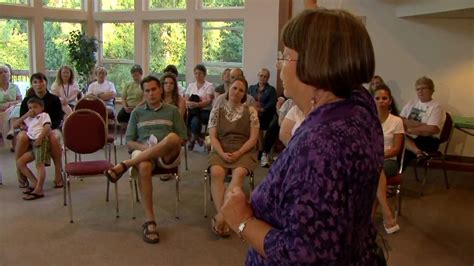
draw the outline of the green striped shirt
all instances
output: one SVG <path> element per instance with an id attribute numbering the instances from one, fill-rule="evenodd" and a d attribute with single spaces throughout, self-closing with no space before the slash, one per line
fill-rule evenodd
<path id="1" fill-rule="evenodd" d="M 145 143 L 151 134 L 153 134 L 160 141 L 170 133 L 173 132 L 185 140 L 187 139 L 186 127 L 184 121 L 177 108 L 173 105 L 163 103 L 156 109 L 150 109 L 147 104 L 136 108 L 132 111 L 127 129 L 126 136 L 127 143 L 129 141 L 136 141 L 140 143 Z"/>

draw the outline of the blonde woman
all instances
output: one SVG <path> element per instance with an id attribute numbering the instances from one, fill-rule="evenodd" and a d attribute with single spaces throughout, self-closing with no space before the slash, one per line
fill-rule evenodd
<path id="1" fill-rule="evenodd" d="M 66 116 L 70 114 L 74 108 L 77 102 L 77 97 L 79 93 L 79 87 L 77 83 L 74 79 L 74 72 L 71 67 L 66 66 L 62 66 L 58 71 L 55 82 L 51 85 L 51 93 L 59 97 L 62 105 L 62 109 Z"/>

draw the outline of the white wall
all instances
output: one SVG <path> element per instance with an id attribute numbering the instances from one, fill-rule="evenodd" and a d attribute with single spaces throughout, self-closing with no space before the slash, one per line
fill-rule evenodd
<path id="1" fill-rule="evenodd" d="M 244 72 L 249 84 L 254 84 L 258 82 L 257 73 L 260 68 L 264 67 L 269 69 L 271 73 L 269 83 L 276 87 L 276 60 L 278 48 L 278 30 L 279 8 L 278 1 L 272 0 L 245 0 L 246 7 L 244 41 Z"/>
<path id="2" fill-rule="evenodd" d="M 358 16 L 366 16 L 366 25 L 373 42 L 376 58 L 376 74 L 381 75 L 392 90 L 400 108 L 409 100 L 415 98 L 414 83 L 416 79 L 424 75 L 432 78 L 435 83 L 435 90 L 434 98 L 440 102 L 447 111 L 454 115 L 470 116 L 474 118 L 474 19 L 449 19 L 416 17 L 418 18 L 397 18 L 395 12 L 397 6 L 391 5 L 397 1 L 375 0 L 345 0 L 328 7 L 341 7 L 348 10 Z M 449 151 L 452 154 L 467 156 L 474 156 L 474 138 L 455 130 Z M 303 0 L 295 0 L 293 9 L 297 12 L 303 9 Z M 329 1 L 319 1 L 324 3 Z"/>

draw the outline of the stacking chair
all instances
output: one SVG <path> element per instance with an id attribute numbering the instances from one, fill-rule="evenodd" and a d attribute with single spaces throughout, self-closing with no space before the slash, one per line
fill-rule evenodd
<path id="1" fill-rule="evenodd" d="M 75 110 L 87 109 L 92 110 L 98 113 L 102 118 L 105 121 L 107 132 L 108 156 L 109 162 L 112 162 L 111 157 L 111 153 L 112 147 L 114 152 L 114 164 L 117 164 L 117 155 L 115 143 L 114 144 L 115 139 L 114 135 L 109 133 L 108 129 L 109 115 L 105 103 L 99 98 L 91 94 L 89 94 L 80 99 L 76 105 Z M 107 179 L 107 188 L 106 201 L 110 200 L 109 199 L 109 193 L 110 183 Z"/>
<path id="2" fill-rule="evenodd" d="M 394 176 L 389 178 L 387 176 L 387 189 L 390 193 L 387 194 L 388 196 L 389 197 L 395 194 L 396 200 L 395 217 L 401 216 L 401 187 L 403 179 L 402 173 L 403 171 L 403 165 L 405 154 L 405 148 L 406 150 L 405 143 L 406 143 L 404 140 L 403 147 L 401 154 L 398 156 L 399 166 L 400 164 L 398 173 Z"/>
<path id="3" fill-rule="evenodd" d="M 152 173 L 152 177 L 164 175 L 171 175 L 174 177 L 175 181 L 176 200 L 175 201 L 175 219 L 179 219 L 179 193 L 180 171 L 179 173 L 180 164 L 179 166 L 169 169 L 159 167 L 155 167 Z M 136 219 L 135 203 L 140 201 L 139 199 L 138 182 L 137 178 L 131 174 L 132 168 L 129 168 L 129 180 L 131 192 L 132 196 L 131 199 L 133 214 L 133 219 Z"/>
<path id="4" fill-rule="evenodd" d="M 441 160 L 445 182 L 446 188 L 449 189 L 449 184 L 448 180 L 445 160 L 448 149 L 449 144 L 453 129 L 453 121 L 451 115 L 448 113 L 446 113 L 446 119 L 440 134 L 440 144 L 446 143 L 443 151 L 437 151 L 428 153 L 431 159 L 427 161 L 424 165 L 424 175 L 421 181 L 422 183 L 420 191 L 420 195 L 424 196 L 423 195 L 423 189 L 426 183 L 428 171 L 429 167 L 434 160 L 438 161 Z M 414 166 L 415 176 L 417 180 L 419 180 L 418 176 L 417 167 L 416 163 Z"/>
<path id="5" fill-rule="evenodd" d="M 75 111 L 69 115 L 63 125 L 64 145 L 65 149 L 64 154 L 65 165 L 63 171 L 64 179 L 67 185 L 67 192 L 64 188 L 64 205 L 66 205 L 66 193 L 68 197 L 70 222 L 73 223 L 72 199 L 71 192 L 71 177 L 83 178 L 93 176 L 99 176 L 104 177 L 103 172 L 113 166 L 104 154 L 105 160 L 99 160 L 81 161 L 69 162 L 67 155 L 68 150 L 80 155 L 91 154 L 101 150 L 107 143 L 107 131 L 106 124 L 99 114 L 91 110 L 83 109 Z M 116 210 L 116 217 L 119 217 L 118 194 L 117 184 L 115 184 Z"/>
<path id="6" fill-rule="evenodd" d="M 204 205 L 203 203 L 204 207 L 203 213 L 204 211 L 204 217 L 207 217 L 207 204 L 208 198 L 207 194 L 212 202 L 212 197 L 210 188 L 211 184 L 211 182 L 210 167 L 204 171 L 204 179 L 203 177 L 204 184 Z M 253 171 L 249 171 L 247 175 L 249 181 L 250 191 L 250 195 L 251 195 L 253 191 L 255 186 L 254 179 L 254 175 Z M 231 173 L 229 168 L 226 176 L 225 181 L 232 179 Z M 207 190 L 209 186 L 209 192 L 208 194 Z"/>

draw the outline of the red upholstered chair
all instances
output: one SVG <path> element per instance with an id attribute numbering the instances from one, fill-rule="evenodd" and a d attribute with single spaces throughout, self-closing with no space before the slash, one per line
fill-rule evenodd
<path id="1" fill-rule="evenodd" d="M 91 154 L 101 150 L 107 143 L 107 131 L 106 124 L 99 114 L 91 110 L 83 109 L 77 110 L 70 114 L 64 123 L 63 127 L 64 145 L 65 149 L 64 154 L 65 164 L 63 172 L 63 177 L 67 185 L 67 192 L 64 188 L 65 206 L 66 204 L 66 193 L 68 196 L 68 201 L 70 218 L 70 222 L 73 222 L 71 187 L 70 181 L 72 177 L 81 178 L 96 176 L 104 177 L 103 172 L 113 166 L 107 158 L 106 154 L 104 160 L 77 161 L 71 162 L 68 161 L 67 152 L 68 150 L 80 155 Z M 115 184 L 116 208 L 116 216 L 119 217 L 118 198 L 118 193 L 117 184 Z"/>
<path id="2" fill-rule="evenodd" d="M 155 167 L 152 173 L 152 176 L 171 175 L 174 177 L 175 181 L 176 196 L 175 207 L 175 218 L 179 220 L 179 186 L 180 178 L 179 169 L 182 165 L 178 165 L 178 166 L 170 169 Z M 131 200 L 133 213 L 133 219 L 137 218 L 136 217 L 135 212 L 135 201 L 139 203 L 139 197 L 138 186 L 136 177 L 132 176 L 131 172 L 132 168 L 129 168 L 129 179 L 130 187 L 132 194 Z"/>
<path id="3" fill-rule="evenodd" d="M 92 110 L 98 113 L 102 118 L 105 121 L 107 132 L 108 156 L 108 159 L 111 163 L 111 152 L 113 147 L 114 155 L 114 164 L 117 164 L 117 155 L 115 143 L 115 136 L 108 131 L 109 121 L 109 113 L 104 102 L 99 98 L 91 94 L 88 94 L 81 99 L 76 105 L 75 110 L 87 109 Z M 108 181 L 107 185 L 106 200 L 107 202 L 109 199 L 109 192 L 110 184 Z"/>

